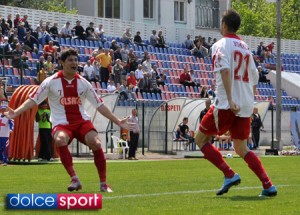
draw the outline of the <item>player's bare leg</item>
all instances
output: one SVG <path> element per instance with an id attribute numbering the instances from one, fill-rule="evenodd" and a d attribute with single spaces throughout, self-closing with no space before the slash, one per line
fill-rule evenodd
<path id="1" fill-rule="evenodd" d="M 198 131 L 198 132 L 195 139 L 196 143 L 199 147 L 203 153 L 205 158 L 213 164 L 220 170 L 224 173 L 224 177 L 225 177 L 223 185 L 216 194 L 221 195 L 228 192 L 228 191 L 233 185 L 237 185 L 239 184 L 241 180 L 238 174 L 234 172 L 231 168 L 225 161 L 222 156 L 222 155 L 218 150 L 212 143 L 211 145 L 211 136 L 206 135 L 200 131 Z"/>
<path id="2" fill-rule="evenodd" d="M 85 135 L 85 143 L 92 149 L 94 156 L 94 163 L 97 169 L 100 181 L 100 191 L 103 192 L 112 192 L 111 188 L 107 185 L 106 180 L 106 159 L 102 147 L 101 149 L 101 144 L 100 140 L 96 131 L 92 130 Z"/>
<path id="3" fill-rule="evenodd" d="M 248 166 L 256 175 L 260 180 L 262 183 L 263 189 L 261 195 L 262 196 L 275 196 L 277 195 L 277 191 L 276 187 L 272 184 L 272 182 L 268 176 L 260 160 L 256 154 L 247 147 L 247 140 L 234 139 L 233 141 L 235 150 L 238 155 L 243 158 L 248 165 Z"/>

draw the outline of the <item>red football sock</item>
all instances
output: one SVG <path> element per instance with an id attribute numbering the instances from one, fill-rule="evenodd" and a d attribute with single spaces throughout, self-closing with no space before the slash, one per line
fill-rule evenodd
<path id="1" fill-rule="evenodd" d="M 59 156 L 60 154 L 60 159 L 63 165 L 67 171 L 70 176 L 71 177 L 76 176 L 75 170 L 74 170 L 72 161 L 72 157 L 68 148 L 68 145 L 64 145 L 66 146 L 56 147 L 58 148 Z"/>
<path id="2" fill-rule="evenodd" d="M 255 173 L 262 183 L 264 189 L 267 189 L 271 187 L 272 185 L 272 183 L 265 170 L 260 160 L 256 155 L 254 152 L 250 151 L 245 155 L 244 159 L 245 161 L 248 165 L 251 170 Z"/>
<path id="3" fill-rule="evenodd" d="M 206 143 L 201 149 L 204 155 L 204 157 L 217 167 L 217 168 L 223 172 L 226 178 L 231 178 L 233 177 L 235 173 L 231 168 L 224 160 L 221 153 L 210 143 Z"/>
<path id="4" fill-rule="evenodd" d="M 104 155 L 103 150 L 101 147 L 100 149 L 99 149 L 95 151 L 93 151 L 94 157 L 94 162 L 97 169 L 100 180 L 100 182 L 106 182 L 106 159 Z"/>

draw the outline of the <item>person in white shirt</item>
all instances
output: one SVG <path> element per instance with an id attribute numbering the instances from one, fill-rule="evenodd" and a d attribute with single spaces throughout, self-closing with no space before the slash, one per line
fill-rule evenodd
<path id="1" fill-rule="evenodd" d="M 135 72 L 135 77 L 137 81 L 137 83 L 140 79 L 144 78 L 142 66 L 140 63 L 138 66 L 138 68 Z"/>
<path id="2" fill-rule="evenodd" d="M 72 30 L 70 26 L 70 22 L 66 22 L 66 24 L 61 28 L 60 32 L 60 36 L 63 38 L 72 38 Z"/>
<path id="3" fill-rule="evenodd" d="M 221 33 L 224 37 L 212 46 L 212 62 L 213 70 L 216 74 L 216 81 L 217 89 L 215 101 L 214 103 L 202 120 L 199 127 L 199 131 L 196 136 L 196 142 L 203 153 L 205 158 L 222 171 L 225 177 L 223 185 L 218 191 L 216 195 L 222 195 L 227 192 L 234 185 L 238 185 L 241 180 L 240 176 L 226 163 L 218 149 L 210 143 L 212 135 L 222 135 L 229 130 L 233 140 L 236 153 L 247 163 L 249 168 L 255 173 L 262 183 L 263 188 L 261 196 L 273 196 L 277 195 L 277 190 L 268 176 L 261 162 L 255 153 L 251 152 L 246 143 L 250 133 L 250 118 L 253 108 L 255 87 L 258 82 L 258 73 L 250 50 L 247 44 L 239 38 L 236 34 L 240 26 L 241 20 L 240 16 L 235 10 L 227 10 L 223 16 L 221 24 Z"/>
<path id="4" fill-rule="evenodd" d="M 115 93 L 117 89 L 115 83 L 114 84 L 114 79 L 113 75 L 112 75 L 108 83 L 107 88 L 108 93 Z"/>
<path id="5" fill-rule="evenodd" d="M 103 27 L 103 25 L 101 24 L 99 24 L 99 27 L 95 29 L 95 32 L 94 32 L 99 39 L 100 41 L 104 41 L 104 32 L 105 34 Z"/>
<path id="6" fill-rule="evenodd" d="M 96 75 L 94 66 L 92 65 L 91 64 L 90 60 L 88 60 L 86 65 L 84 66 L 83 71 L 84 75 L 83 75 L 89 82 L 93 81 L 96 82 L 98 79 Z"/>

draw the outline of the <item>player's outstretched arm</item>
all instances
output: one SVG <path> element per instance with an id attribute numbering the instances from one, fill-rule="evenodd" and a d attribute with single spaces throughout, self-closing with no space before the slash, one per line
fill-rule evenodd
<path id="1" fill-rule="evenodd" d="M 29 99 L 27 99 L 23 104 L 16 109 L 15 110 L 10 108 L 8 108 L 8 111 L 4 113 L 5 116 L 10 119 L 14 119 L 15 118 L 24 112 L 34 107 L 36 104 L 33 100 Z"/>
<path id="2" fill-rule="evenodd" d="M 103 104 L 97 109 L 101 114 L 110 120 L 114 123 L 123 128 L 129 130 L 133 130 L 135 125 L 135 123 L 129 123 L 128 121 L 128 117 L 124 118 L 125 119 L 120 119 L 115 116 L 105 104 Z"/>

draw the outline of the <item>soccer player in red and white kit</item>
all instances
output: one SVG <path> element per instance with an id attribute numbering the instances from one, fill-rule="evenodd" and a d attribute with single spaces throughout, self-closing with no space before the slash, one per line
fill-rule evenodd
<path id="1" fill-rule="evenodd" d="M 78 55 L 75 49 L 69 49 L 62 52 L 61 58 L 63 69 L 60 71 L 44 80 L 38 89 L 19 107 L 16 110 L 10 109 L 4 114 L 10 119 L 14 118 L 26 111 L 39 104 L 48 97 L 51 113 L 50 119 L 53 127 L 52 132 L 53 137 L 58 149 L 61 161 L 71 178 L 71 183 L 68 187 L 68 191 L 79 190 L 83 188 L 73 167 L 72 157 L 68 148 L 68 144 L 75 138 L 88 146 L 92 149 L 94 156 L 94 162 L 99 174 L 100 182 L 100 192 L 113 192 L 106 184 L 106 161 L 97 132 L 85 111 L 83 105 L 86 99 L 104 116 L 119 126 L 129 130 L 133 130 L 134 124 L 126 122 L 128 118 L 120 119 L 113 114 L 98 96 L 89 82 L 78 74 L 77 70 L 78 64 Z"/>
<path id="2" fill-rule="evenodd" d="M 241 20 L 240 16 L 235 10 L 229 10 L 223 15 L 221 26 L 221 33 L 224 37 L 214 44 L 212 48 L 212 58 L 213 70 L 216 74 L 217 87 L 217 91 L 214 105 L 210 109 L 201 122 L 198 130 L 200 130 L 196 136 L 196 142 L 203 153 L 205 158 L 213 164 L 224 173 L 225 179 L 222 187 L 218 190 L 217 195 L 221 195 L 228 192 L 231 186 L 240 184 L 241 179 L 239 175 L 232 170 L 230 166 L 226 163 L 218 149 L 211 144 L 211 136 L 217 134 L 221 135 L 229 130 L 233 139 L 235 151 L 238 155 L 244 159 L 248 166 L 256 175 L 262 183 L 263 189 L 260 196 L 275 196 L 277 193 L 277 189 L 272 183 L 265 170 L 260 160 L 247 146 L 247 141 L 250 131 L 250 118 L 253 108 L 255 87 L 258 82 L 258 74 L 250 51 L 247 44 L 238 37 L 236 33 L 240 26 Z"/>

